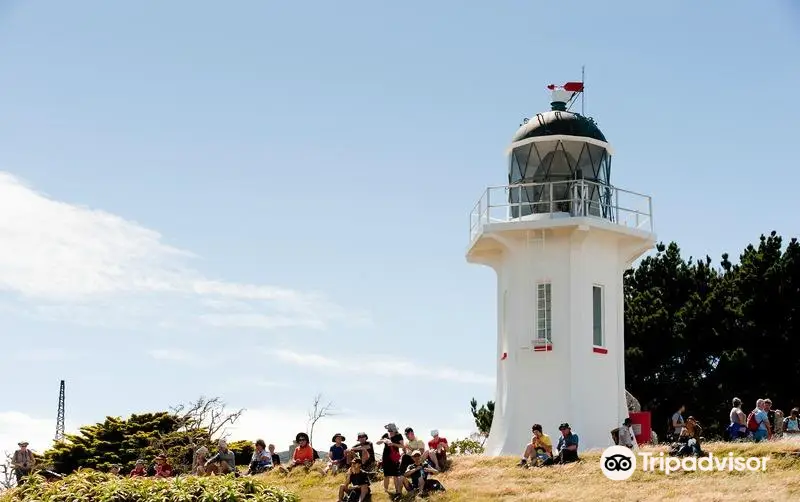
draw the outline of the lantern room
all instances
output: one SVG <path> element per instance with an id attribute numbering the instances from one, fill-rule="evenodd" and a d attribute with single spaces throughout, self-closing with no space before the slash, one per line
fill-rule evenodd
<path id="1" fill-rule="evenodd" d="M 589 215 L 612 219 L 610 175 L 612 150 L 605 137 L 592 119 L 567 110 L 567 104 L 577 93 L 566 85 L 562 87 L 550 86 L 552 92 L 551 110 L 537 114 L 522 125 L 513 137 L 509 150 L 509 197 L 511 218 L 533 218 L 558 215 L 585 216 Z"/>

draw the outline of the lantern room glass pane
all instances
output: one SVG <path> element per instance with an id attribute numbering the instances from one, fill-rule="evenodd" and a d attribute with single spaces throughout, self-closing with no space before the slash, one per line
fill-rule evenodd
<path id="1" fill-rule="evenodd" d="M 608 186 L 610 179 L 610 156 L 604 147 L 577 140 L 550 140 L 533 142 L 514 148 L 509 157 L 509 183 L 512 187 L 508 196 L 511 207 L 512 218 L 541 213 L 561 212 L 610 218 L 613 213 L 610 209 L 610 190 L 592 185 L 593 182 Z M 576 180 L 585 180 L 590 183 L 580 187 L 574 185 Z M 514 187 L 512 185 L 530 185 Z"/>

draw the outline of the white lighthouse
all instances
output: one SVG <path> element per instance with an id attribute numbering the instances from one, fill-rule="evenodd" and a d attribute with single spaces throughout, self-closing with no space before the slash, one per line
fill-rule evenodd
<path id="1" fill-rule="evenodd" d="M 580 438 L 580 451 L 613 445 L 610 433 L 628 416 L 625 391 L 623 313 L 623 272 L 654 244 L 651 198 L 612 186 L 610 174 L 612 148 L 593 120 L 567 110 L 567 104 L 584 89 L 579 82 L 552 87 L 551 110 L 536 115 L 517 129 L 508 152 L 508 186 L 489 187 L 473 209 L 467 261 L 493 267 L 497 277 L 497 378 L 494 418 L 486 445 L 486 455 L 519 455 L 530 440 L 532 423 L 540 423 L 555 443 L 560 434 L 557 426 L 566 421 Z"/>

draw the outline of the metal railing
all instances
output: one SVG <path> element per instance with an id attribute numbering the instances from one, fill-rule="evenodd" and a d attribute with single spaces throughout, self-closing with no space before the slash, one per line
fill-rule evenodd
<path id="1" fill-rule="evenodd" d="M 476 238 L 485 224 L 524 221 L 546 218 L 579 217 L 597 217 L 622 226 L 653 232 L 652 211 L 652 198 L 648 196 L 588 180 L 570 180 L 540 183 L 527 183 L 512 185 L 488 187 L 470 212 L 470 243 Z"/>

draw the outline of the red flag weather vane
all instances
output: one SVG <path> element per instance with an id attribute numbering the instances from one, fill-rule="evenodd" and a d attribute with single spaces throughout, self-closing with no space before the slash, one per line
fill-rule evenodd
<path id="1" fill-rule="evenodd" d="M 555 110 L 568 110 L 568 104 L 570 106 L 576 96 L 584 91 L 584 86 L 583 82 L 568 82 L 562 85 L 551 84 L 546 87 L 551 91 L 551 99 L 553 103 L 563 103 L 560 105 L 553 105 L 556 106 Z"/>
<path id="2" fill-rule="evenodd" d="M 583 92 L 584 88 L 583 82 L 568 82 L 562 85 L 551 84 L 546 87 L 550 90 L 561 90 L 569 92 Z"/>

